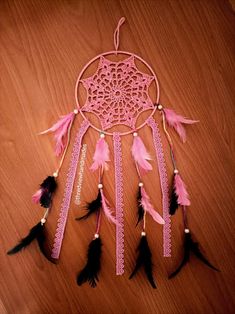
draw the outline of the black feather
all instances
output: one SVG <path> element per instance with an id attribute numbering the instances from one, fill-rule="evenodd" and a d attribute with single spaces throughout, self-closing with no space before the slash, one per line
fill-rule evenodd
<path id="1" fill-rule="evenodd" d="M 40 187 L 46 189 L 47 189 L 52 193 L 56 190 L 57 184 L 55 180 L 55 177 L 53 176 L 49 176 L 41 183 Z"/>
<path id="2" fill-rule="evenodd" d="M 45 247 L 46 237 L 45 232 L 45 228 L 43 224 L 41 231 L 42 232 L 39 232 L 36 238 L 38 243 L 39 248 L 41 252 L 47 259 L 49 261 L 53 263 L 55 263 L 55 260 L 52 259 L 50 255 L 47 251 Z"/>
<path id="3" fill-rule="evenodd" d="M 33 240 L 37 238 L 38 234 L 42 232 L 43 227 L 41 223 L 40 221 L 39 223 L 32 228 L 31 229 L 28 235 L 21 240 L 19 244 L 18 244 L 6 253 L 9 255 L 15 254 L 16 253 L 20 251 L 24 248 L 28 246 Z"/>
<path id="4" fill-rule="evenodd" d="M 143 207 L 141 203 L 141 188 L 139 187 L 137 195 L 137 199 L 138 213 L 138 219 L 136 225 L 136 227 L 139 223 L 139 222 L 143 220 L 144 215 L 144 211 Z"/>
<path id="5" fill-rule="evenodd" d="M 190 255 L 191 236 L 190 233 L 185 233 L 184 244 L 184 254 L 183 258 L 181 262 L 175 271 L 171 274 L 170 273 L 169 279 L 170 279 L 176 276 L 180 271 L 185 264 L 189 261 Z"/>
<path id="6" fill-rule="evenodd" d="M 76 220 L 80 220 L 88 218 L 91 214 L 96 213 L 102 206 L 102 201 L 100 189 L 99 188 L 98 194 L 95 200 L 94 200 L 89 203 L 87 203 L 86 207 L 85 207 L 87 211 L 87 215 L 86 213 L 84 216 L 76 218 Z"/>
<path id="7" fill-rule="evenodd" d="M 40 205 L 45 208 L 49 208 L 51 204 L 52 198 L 52 193 L 50 193 L 47 189 L 43 189 L 42 192 L 42 194 L 40 198 Z"/>
<path id="8" fill-rule="evenodd" d="M 184 244 L 184 255 L 182 260 L 180 264 L 175 271 L 171 274 L 170 273 L 169 279 L 170 279 L 176 276 L 189 260 L 190 256 L 190 252 L 193 252 L 195 255 L 197 257 L 208 266 L 213 269 L 217 271 L 220 271 L 212 265 L 203 255 L 200 250 L 198 246 L 198 243 L 193 241 L 190 233 L 188 232 L 189 233 L 185 233 Z"/>
<path id="9" fill-rule="evenodd" d="M 41 184 L 40 186 L 42 191 L 42 194 L 40 198 L 40 204 L 42 207 L 49 208 L 51 204 L 52 198 L 52 194 L 55 192 L 57 185 L 56 181 L 54 176 L 48 176 Z"/>
<path id="10" fill-rule="evenodd" d="M 41 224 L 41 220 L 39 223 L 32 228 L 31 229 L 28 235 L 21 240 L 20 243 L 7 252 L 8 255 L 12 255 L 19 252 L 20 251 L 26 247 L 35 239 L 37 239 L 38 244 L 41 251 L 48 260 L 50 260 L 50 259 L 46 253 L 44 246 L 45 240 L 44 225 Z"/>
<path id="11" fill-rule="evenodd" d="M 89 245 L 87 257 L 87 262 L 85 266 L 78 275 L 77 278 L 77 283 L 80 287 L 83 283 L 88 282 L 92 288 L 96 287 L 97 284 L 96 281 L 99 281 L 98 276 L 99 270 L 100 272 L 100 268 L 101 262 L 100 264 L 101 253 L 101 249 L 102 243 L 100 238 L 97 238 L 93 240 L 92 241 Z"/>
<path id="12" fill-rule="evenodd" d="M 220 270 L 213 266 L 206 258 L 202 253 L 199 248 L 199 244 L 197 242 L 193 242 L 192 238 L 191 240 L 191 250 L 197 258 L 198 258 L 205 264 L 209 267 L 213 269 L 213 270 L 220 271 Z"/>
<path id="13" fill-rule="evenodd" d="M 130 279 L 134 278 L 133 277 L 142 266 L 143 266 L 148 280 L 153 288 L 156 288 L 156 284 L 155 284 L 152 272 L 152 263 L 151 259 L 152 255 L 148 244 L 146 236 L 142 236 L 138 247 L 137 249 L 139 252 L 139 254 L 137 258 L 135 267 L 132 273 L 129 278 Z"/>
<path id="14" fill-rule="evenodd" d="M 172 184 L 172 188 L 170 200 L 169 213 L 170 215 L 174 215 L 176 211 L 177 210 L 179 205 L 177 200 L 178 198 L 175 191 L 174 185 L 175 175 L 174 175 Z"/>

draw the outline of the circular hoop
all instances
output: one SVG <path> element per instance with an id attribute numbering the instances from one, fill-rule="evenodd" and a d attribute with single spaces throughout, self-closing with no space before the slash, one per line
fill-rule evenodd
<path id="1" fill-rule="evenodd" d="M 156 84 L 157 94 L 155 103 L 158 104 L 160 96 L 159 82 L 156 75 L 151 67 L 147 62 L 137 55 L 136 54 L 125 51 L 117 50 L 113 51 L 115 50 L 103 53 L 96 56 L 92 59 L 84 66 L 79 75 L 76 82 L 75 87 L 75 98 L 77 107 L 81 115 L 85 120 L 89 121 L 91 127 L 96 130 L 96 131 L 101 132 L 107 135 L 111 135 L 112 137 L 113 133 L 112 132 L 108 132 L 98 128 L 90 122 L 82 111 L 82 109 L 79 104 L 78 97 L 78 88 L 80 82 L 81 84 L 81 80 L 82 76 L 87 69 L 90 65 L 101 57 L 113 54 L 115 55 L 120 54 L 131 56 L 133 56 L 138 60 L 144 64 L 149 70 L 154 78 L 155 84 Z M 147 124 L 147 120 L 154 115 L 155 112 L 157 108 L 157 106 L 155 106 L 152 112 L 149 116 L 141 125 L 136 128 L 126 132 L 120 132 L 120 136 L 127 135 L 133 133 L 133 132 L 138 130 Z"/>

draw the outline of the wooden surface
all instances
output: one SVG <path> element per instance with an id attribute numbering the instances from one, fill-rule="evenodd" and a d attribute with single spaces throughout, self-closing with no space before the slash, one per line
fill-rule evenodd
<path id="1" fill-rule="evenodd" d="M 123 0 L 119 1 L 62 1 L 38 0 L 8 1 L 0 0 L 0 16 L 1 122 L 0 129 L 1 143 L 0 160 L 1 182 L 1 217 L 0 222 L 1 238 L 0 261 L 0 313 L 154 313 L 234 313 L 234 149 L 234 114 L 235 80 L 234 45 L 235 22 L 232 4 L 228 1 L 140 1 Z M 94 219 L 80 224 L 73 219 L 81 213 L 73 199 L 60 261 L 58 265 L 51 264 L 41 256 L 35 243 L 18 255 L 8 257 L 5 252 L 28 232 L 29 228 L 41 218 L 43 210 L 31 203 L 31 196 L 41 181 L 57 167 L 58 161 L 53 154 L 54 143 L 52 136 L 40 137 L 36 134 L 51 125 L 61 115 L 74 109 L 74 86 L 77 75 L 87 61 L 99 53 L 113 49 L 113 31 L 122 15 L 128 20 L 121 30 L 121 48 L 137 53 L 149 62 L 156 72 L 160 81 L 162 103 L 189 117 L 199 119 L 201 123 L 188 128 L 188 142 L 183 145 L 174 134 L 172 135 L 177 147 L 177 157 L 180 169 L 190 192 L 192 205 L 189 210 L 189 220 L 190 226 L 210 260 L 221 269 L 221 273 L 214 272 L 193 258 L 178 277 L 170 281 L 166 277 L 179 261 L 181 256 L 181 241 L 182 219 L 180 211 L 173 219 L 172 232 L 173 241 L 172 258 L 162 258 L 162 229 L 149 219 L 147 223 L 149 242 L 153 252 L 154 272 L 158 286 L 157 290 L 152 290 L 141 271 L 131 282 L 128 277 L 135 261 L 135 248 L 139 239 L 139 229 L 135 227 L 136 211 L 134 198 L 136 190 L 137 179 L 130 157 L 131 136 L 123 141 L 125 186 L 125 274 L 120 277 L 115 276 L 115 228 L 104 220 L 102 226 L 103 252 L 99 286 L 93 290 L 87 285 L 78 288 L 75 280 L 77 272 L 85 262 L 86 249 L 94 231 Z M 50 247 L 52 242 L 61 201 L 65 178 L 71 150 L 69 150 L 59 181 L 59 187 L 47 226 Z M 156 207 L 160 208 L 160 191 L 156 169 L 144 179 Z M 88 200 L 96 194 L 96 179 L 86 174 L 82 194 L 83 200 Z M 88 148 L 88 157 L 86 163 L 86 173 L 90 163 L 97 134 L 92 130 L 85 138 Z M 110 200 L 114 202 L 113 166 L 105 180 Z M 140 131 L 150 152 L 154 155 L 150 131 L 146 128 Z M 169 173 L 171 169 L 168 148 L 163 137 Z M 72 132 L 72 139 L 81 121 L 79 117 Z"/>

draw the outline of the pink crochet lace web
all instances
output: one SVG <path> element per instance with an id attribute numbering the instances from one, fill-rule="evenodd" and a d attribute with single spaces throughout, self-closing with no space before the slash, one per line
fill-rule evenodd
<path id="1" fill-rule="evenodd" d="M 154 78 L 154 77 L 139 71 L 135 64 L 134 56 L 132 54 L 130 57 L 124 60 L 116 62 L 111 61 L 104 57 L 100 56 L 98 68 L 94 75 L 81 81 L 87 92 L 87 98 L 85 104 L 82 108 L 82 111 L 92 112 L 99 118 L 103 131 L 119 124 L 123 124 L 133 129 L 135 128 L 136 121 L 140 113 L 148 109 L 155 108 L 148 94 L 148 89 Z"/>

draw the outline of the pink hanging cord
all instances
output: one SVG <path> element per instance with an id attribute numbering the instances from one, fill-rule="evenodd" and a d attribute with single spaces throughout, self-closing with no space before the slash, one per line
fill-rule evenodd
<path id="1" fill-rule="evenodd" d="M 101 222 L 101 214 L 100 210 L 98 210 L 96 218 L 96 232 L 94 233 L 99 234 Z"/>
<path id="2" fill-rule="evenodd" d="M 135 166 L 137 171 L 137 174 L 141 183 L 142 183 L 142 178 L 139 167 L 137 163 L 138 162 L 135 162 Z M 142 225 L 142 231 L 145 232 L 146 228 L 146 211 L 144 211 L 144 215 Z"/>
<path id="3" fill-rule="evenodd" d="M 183 217 L 184 229 L 188 229 L 188 225 L 187 214 L 186 209 L 187 211 L 186 206 L 183 205 L 182 208 L 183 213 Z"/>
<path id="4" fill-rule="evenodd" d="M 94 233 L 99 234 L 100 230 L 101 222 L 101 210 L 99 209 L 96 216 L 96 232 Z M 103 174 L 103 168 L 101 167 L 100 166 L 98 170 L 99 172 L 99 178 L 98 180 L 99 184 L 102 184 Z"/>
<path id="5" fill-rule="evenodd" d="M 170 147 L 170 152 L 173 165 L 175 171 L 176 168 L 177 169 L 175 156 L 173 148 L 173 143 L 171 138 L 166 128 L 166 121 L 165 114 L 164 110 L 161 110 L 162 116 L 163 128 L 165 133 L 167 137 L 168 142 Z"/>
<path id="6" fill-rule="evenodd" d="M 114 37 L 114 45 L 116 53 L 116 55 L 119 47 L 119 34 L 121 25 L 125 22 L 125 17 L 123 17 L 119 20 L 116 30 L 115 28 Z"/>

